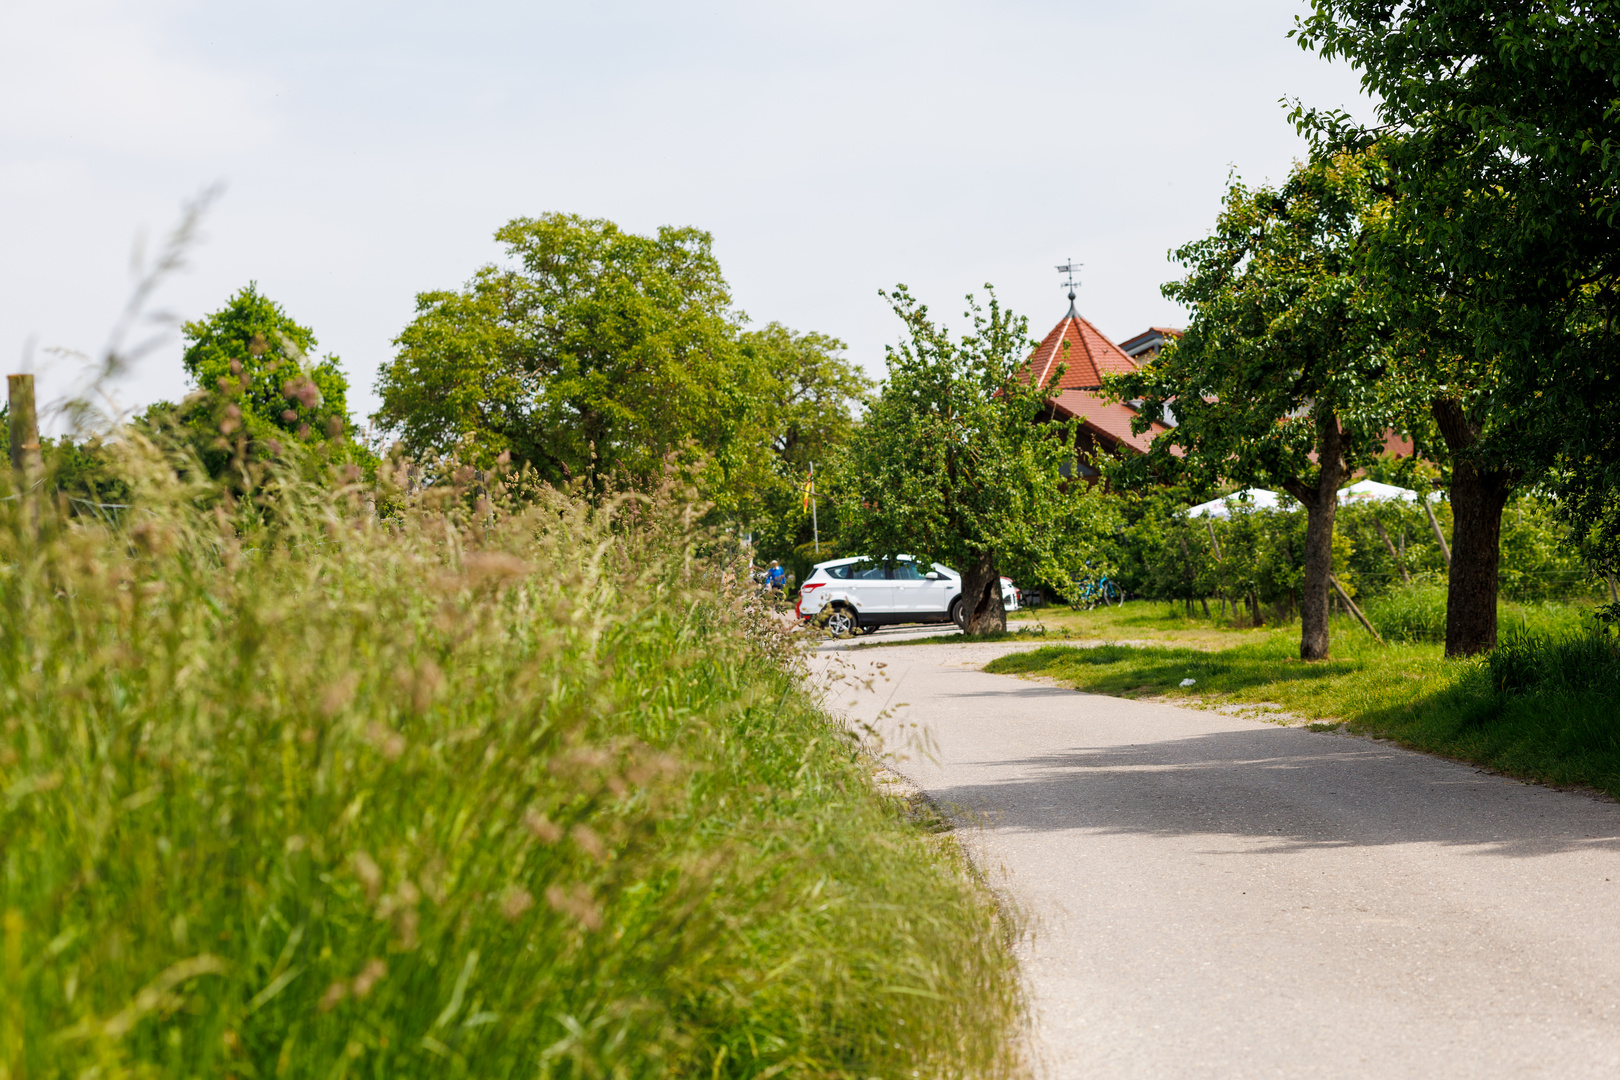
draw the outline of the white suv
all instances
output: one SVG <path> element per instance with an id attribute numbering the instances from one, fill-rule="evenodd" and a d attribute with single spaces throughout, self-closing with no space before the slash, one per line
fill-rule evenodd
<path id="1" fill-rule="evenodd" d="M 821 619 L 829 631 L 838 636 L 859 632 L 871 633 L 880 626 L 907 623 L 962 623 L 961 576 L 938 562 L 928 567 L 905 555 L 879 560 L 866 557 L 839 559 L 816 565 L 802 586 L 796 610 L 801 619 Z M 1001 578 L 1004 606 L 1010 611 L 1018 608 L 1018 592 L 1009 579 Z"/>

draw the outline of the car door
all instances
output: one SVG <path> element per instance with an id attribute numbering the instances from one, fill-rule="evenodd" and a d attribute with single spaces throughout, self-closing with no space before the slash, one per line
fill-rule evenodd
<path id="1" fill-rule="evenodd" d="M 888 562 L 889 578 L 893 590 L 892 601 L 895 611 L 909 615 L 926 609 L 925 587 L 933 583 L 926 580 L 923 572 L 913 559 L 895 559 Z"/>
<path id="2" fill-rule="evenodd" d="M 887 568 L 883 563 L 875 561 L 863 561 L 852 566 L 846 586 L 849 595 L 860 615 L 889 615 L 895 610 L 892 584 L 887 575 Z"/>
<path id="3" fill-rule="evenodd" d="M 923 576 L 923 584 L 917 595 L 917 611 L 920 618 L 944 618 L 948 615 L 950 603 L 960 592 L 960 581 L 945 568 L 936 563 L 929 567 L 918 566 L 919 573 Z M 931 581 L 926 576 L 930 571 L 936 575 Z"/>

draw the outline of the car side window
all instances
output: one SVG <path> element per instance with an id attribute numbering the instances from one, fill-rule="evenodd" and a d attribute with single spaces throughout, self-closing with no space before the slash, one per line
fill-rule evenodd
<path id="1" fill-rule="evenodd" d="M 890 564 L 891 578 L 895 580 L 921 580 L 925 576 L 916 563 L 912 561 L 897 561 Z"/>
<path id="2" fill-rule="evenodd" d="M 870 562 L 865 562 L 851 565 L 851 578 L 859 580 L 880 580 L 885 578 L 884 568 L 878 564 Z"/>
<path id="3" fill-rule="evenodd" d="M 853 564 L 847 564 L 843 565 L 826 567 L 824 570 L 828 577 L 840 580 L 846 580 L 850 577 L 850 573 L 853 568 Z"/>

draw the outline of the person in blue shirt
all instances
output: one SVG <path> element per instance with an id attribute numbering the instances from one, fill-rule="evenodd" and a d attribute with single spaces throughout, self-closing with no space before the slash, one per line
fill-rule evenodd
<path id="1" fill-rule="evenodd" d="M 766 585 L 768 589 L 779 592 L 784 590 L 786 577 L 785 570 L 778 561 L 772 560 L 766 575 Z"/>

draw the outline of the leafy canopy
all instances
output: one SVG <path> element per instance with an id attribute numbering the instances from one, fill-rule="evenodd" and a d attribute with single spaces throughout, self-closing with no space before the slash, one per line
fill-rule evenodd
<path id="1" fill-rule="evenodd" d="M 170 415 L 190 433 L 212 475 L 220 475 L 234 456 L 273 454 L 290 441 L 309 443 L 344 459 L 365 455 L 345 435 L 353 426 L 346 407 L 347 381 L 335 355 L 311 360 L 318 343 L 311 329 L 298 323 L 251 283 L 234 294 L 222 309 L 182 327 L 186 347 L 181 362 L 198 391 L 177 409 L 160 405 L 148 414 L 148 422 L 162 424 Z"/>
<path id="2" fill-rule="evenodd" d="M 857 427 L 853 409 L 867 400 L 873 389 L 873 381 L 843 356 L 844 342 L 818 332 L 798 333 L 776 323 L 742 335 L 742 349 L 753 364 L 766 373 L 763 422 L 770 435 L 770 451 L 741 516 L 753 532 L 756 550 L 763 559 L 782 559 L 801 580 L 810 565 L 799 549 L 813 541 L 811 513 L 804 508 L 804 486 L 813 462 L 822 471 Z M 824 556 L 834 550 L 834 515 L 825 514 L 820 521 Z"/>
<path id="3" fill-rule="evenodd" d="M 1461 344 L 1450 351 L 1499 366 L 1471 381 L 1483 389 L 1480 401 L 1463 403 L 1476 425 L 1514 436 L 1481 441 L 1499 466 L 1525 470 L 1553 484 L 1566 514 L 1595 540 L 1601 563 L 1620 568 L 1620 386 L 1615 363 L 1620 307 L 1620 5 L 1608 0 L 1580 4 L 1548 0 L 1317 0 L 1293 32 L 1302 46 L 1329 58 L 1346 58 L 1361 72 L 1363 88 L 1376 100 L 1380 130 L 1368 131 L 1342 114 L 1298 109 L 1295 120 L 1327 146 L 1359 147 L 1377 138 L 1386 144 L 1405 258 L 1441 285 Z"/>
<path id="4" fill-rule="evenodd" d="M 1122 398 L 1142 400 L 1137 431 L 1172 409 L 1177 426 L 1156 436 L 1148 457 L 1123 461 L 1113 474 L 1122 481 L 1174 473 L 1206 491 L 1225 483 L 1280 487 L 1304 502 L 1313 502 L 1330 428 L 1337 476 L 1364 465 L 1380 451 L 1392 406 L 1382 382 L 1387 372 L 1382 312 L 1359 269 L 1361 239 L 1385 211 L 1372 186 L 1377 162 L 1365 156 L 1341 155 L 1300 164 L 1280 188 L 1230 185 L 1213 234 L 1174 251 L 1187 276 L 1164 286 L 1163 294 L 1191 309 L 1189 328 L 1147 367 L 1105 379 L 1109 389 Z"/>
<path id="5" fill-rule="evenodd" d="M 768 462 L 763 402 L 768 393 L 766 373 L 753 363 L 739 341 L 743 317 L 735 311 L 708 233 L 692 228 L 660 228 L 654 237 L 628 233 L 609 221 L 556 213 L 513 220 L 497 232 L 510 264 L 482 267 L 463 290 L 427 292 L 417 296 L 417 315 L 395 341 L 397 352 L 376 383 L 383 404 L 373 418 L 384 428 L 398 433 L 409 452 L 430 455 L 451 453 L 486 466 L 504 452 L 555 484 L 583 478 L 599 491 L 616 475 L 637 481 L 656 477 L 671 459 L 710 497 L 727 509 L 736 508 L 747 476 Z"/>

